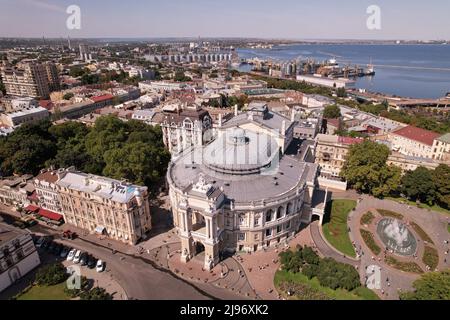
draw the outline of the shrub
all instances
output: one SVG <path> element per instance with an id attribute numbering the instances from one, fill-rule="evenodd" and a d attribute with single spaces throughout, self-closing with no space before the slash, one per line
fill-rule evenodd
<path id="1" fill-rule="evenodd" d="M 426 241 L 432 244 L 434 244 L 434 243 L 430 237 L 428 235 L 419 225 L 414 222 L 411 222 L 411 225 L 415 231 L 420 237 L 423 241 Z"/>
<path id="2" fill-rule="evenodd" d="M 390 217 L 401 220 L 403 219 L 403 215 L 399 213 L 388 210 L 381 209 L 377 209 L 377 210 L 381 215 L 386 217 Z"/>
<path id="3" fill-rule="evenodd" d="M 376 255 L 380 254 L 381 250 L 381 249 L 376 243 L 374 239 L 374 237 L 372 233 L 366 230 L 362 229 L 360 229 L 360 232 L 363 239 L 365 243 L 374 254 Z"/>
<path id="4" fill-rule="evenodd" d="M 424 253 L 422 260 L 425 264 L 425 265 L 429 266 L 431 270 L 435 270 L 438 265 L 439 261 L 439 256 L 437 250 L 434 248 L 429 246 L 425 246 Z"/>
<path id="5" fill-rule="evenodd" d="M 387 256 L 384 261 L 389 265 L 399 270 L 407 272 L 416 273 L 420 274 L 424 272 L 423 271 L 417 263 L 413 262 L 402 262 L 391 256 Z"/>
<path id="6" fill-rule="evenodd" d="M 39 269 L 36 274 L 35 280 L 38 285 L 45 286 L 50 286 L 58 284 L 64 281 L 68 278 L 65 267 L 60 263 L 55 263 L 53 264 L 47 265 Z"/>
<path id="7" fill-rule="evenodd" d="M 81 293 L 80 298 L 83 300 L 112 300 L 112 296 L 103 288 L 96 287 L 92 289 L 93 290 L 83 292 Z"/>
<path id="8" fill-rule="evenodd" d="M 373 213 L 369 211 L 362 216 L 360 220 L 361 225 L 367 225 L 371 224 L 371 223 L 375 217 Z"/>

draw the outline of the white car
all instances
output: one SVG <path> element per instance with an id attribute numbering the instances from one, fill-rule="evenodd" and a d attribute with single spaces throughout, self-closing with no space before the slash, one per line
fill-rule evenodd
<path id="1" fill-rule="evenodd" d="M 80 262 L 82 252 L 80 251 L 82 250 L 77 250 L 73 259 L 73 262 L 76 263 L 76 264 Z"/>
<path id="2" fill-rule="evenodd" d="M 99 272 L 103 272 L 104 270 L 104 262 L 102 260 L 98 260 L 96 266 L 96 271 Z"/>
<path id="3" fill-rule="evenodd" d="M 66 259 L 68 260 L 66 261 L 71 261 L 73 260 L 75 255 L 77 251 L 76 249 L 72 249 L 68 254 Z"/>

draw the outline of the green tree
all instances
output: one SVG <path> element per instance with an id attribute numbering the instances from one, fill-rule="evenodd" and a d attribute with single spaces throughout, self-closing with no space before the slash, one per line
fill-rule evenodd
<path id="1" fill-rule="evenodd" d="M 347 93 L 345 89 L 346 88 L 340 87 L 342 88 L 338 88 L 336 91 L 337 96 L 341 98 L 343 98 L 347 97 Z"/>
<path id="2" fill-rule="evenodd" d="M 44 121 L 32 122 L 24 124 L 17 129 L 8 137 L 0 139 L 0 158 L 1 162 L 0 169 L 0 174 L 4 176 L 15 174 L 37 174 L 39 171 L 49 159 L 53 158 L 57 150 L 53 137 L 49 134 L 48 129 L 51 125 L 50 120 L 42 120 Z"/>
<path id="3" fill-rule="evenodd" d="M 89 73 L 89 70 L 87 69 L 82 68 L 78 66 L 74 66 L 76 67 L 72 67 L 69 71 L 69 75 L 72 77 L 76 77 L 74 78 L 80 77 L 87 73 Z"/>
<path id="4" fill-rule="evenodd" d="M 118 179 L 126 179 L 142 185 L 149 185 L 159 180 L 163 175 L 170 159 L 170 155 L 167 151 L 150 145 L 143 142 L 138 142 L 131 144 L 126 144 L 124 147 L 110 150 L 105 153 L 104 157 L 106 164 L 103 173 L 107 176 Z"/>
<path id="5" fill-rule="evenodd" d="M 387 166 L 386 162 L 390 152 L 389 147 L 366 139 L 364 142 L 352 145 L 350 148 L 346 158 L 346 161 L 341 172 L 341 177 L 347 180 L 350 186 L 358 191 L 371 194 L 379 197 L 388 195 L 397 189 L 400 182 L 400 170 L 394 167 Z"/>
<path id="6" fill-rule="evenodd" d="M 35 277 L 35 280 L 38 285 L 45 286 L 50 286 L 58 284 L 64 281 L 68 278 L 68 274 L 66 273 L 66 269 L 61 263 L 57 262 L 43 267 L 38 270 Z"/>
<path id="7" fill-rule="evenodd" d="M 184 82 L 191 81 L 193 80 L 189 77 L 185 76 L 185 74 L 183 70 L 177 70 L 175 73 L 174 77 L 174 81 L 179 82 Z"/>
<path id="8" fill-rule="evenodd" d="M 427 273 L 423 275 L 413 283 L 414 291 L 410 292 L 403 292 L 399 295 L 401 300 L 450 300 L 450 269 L 440 272 L 435 272 Z"/>
<path id="9" fill-rule="evenodd" d="M 82 292 L 80 295 L 81 300 L 111 300 L 113 299 L 111 295 L 104 289 L 105 288 L 96 287 L 91 290 Z"/>
<path id="10" fill-rule="evenodd" d="M 426 168 L 422 166 L 413 171 L 409 171 L 403 176 L 402 181 L 402 191 L 411 199 L 415 201 L 419 200 L 419 201 L 424 203 L 433 204 L 436 196 L 435 187 L 431 171 Z"/>
<path id="11" fill-rule="evenodd" d="M 339 118 L 341 115 L 340 108 L 336 105 L 330 105 L 324 108 L 323 117 L 327 119 L 332 119 Z"/>
<path id="12" fill-rule="evenodd" d="M 74 93 L 70 92 L 69 92 L 65 94 L 64 93 L 63 98 L 65 100 L 70 100 L 74 95 Z"/>
<path id="13" fill-rule="evenodd" d="M 437 200 L 439 204 L 445 207 L 450 208 L 450 167 L 444 164 L 440 164 L 434 171 L 432 175 L 433 175 L 433 180 L 436 190 L 436 194 Z"/>

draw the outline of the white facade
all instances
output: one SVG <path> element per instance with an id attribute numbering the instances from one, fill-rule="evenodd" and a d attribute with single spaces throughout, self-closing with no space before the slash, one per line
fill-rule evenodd
<path id="1" fill-rule="evenodd" d="M 15 229 L 1 225 L 0 228 L 0 292 L 7 288 L 40 264 L 40 259 L 30 234 L 24 232 L 20 232 Z"/>
<path id="2" fill-rule="evenodd" d="M 42 107 L 37 107 L 35 108 L 28 108 L 13 112 L 7 113 L 1 113 L 0 118 L 1 122 L 6 126 L 15 127 L 24 123 L 41 120 L 49 117 L 49 113 L 48 110 Z"/>

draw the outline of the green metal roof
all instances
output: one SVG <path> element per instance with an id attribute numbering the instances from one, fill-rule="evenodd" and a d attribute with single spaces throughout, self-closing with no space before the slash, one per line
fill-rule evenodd
<path id="1" fill-rule="evenodd" d="M 437 140 L 450 144 L 450 133 L 446 133 L 446 134 L 438 138 L 437 139 Z"/>

